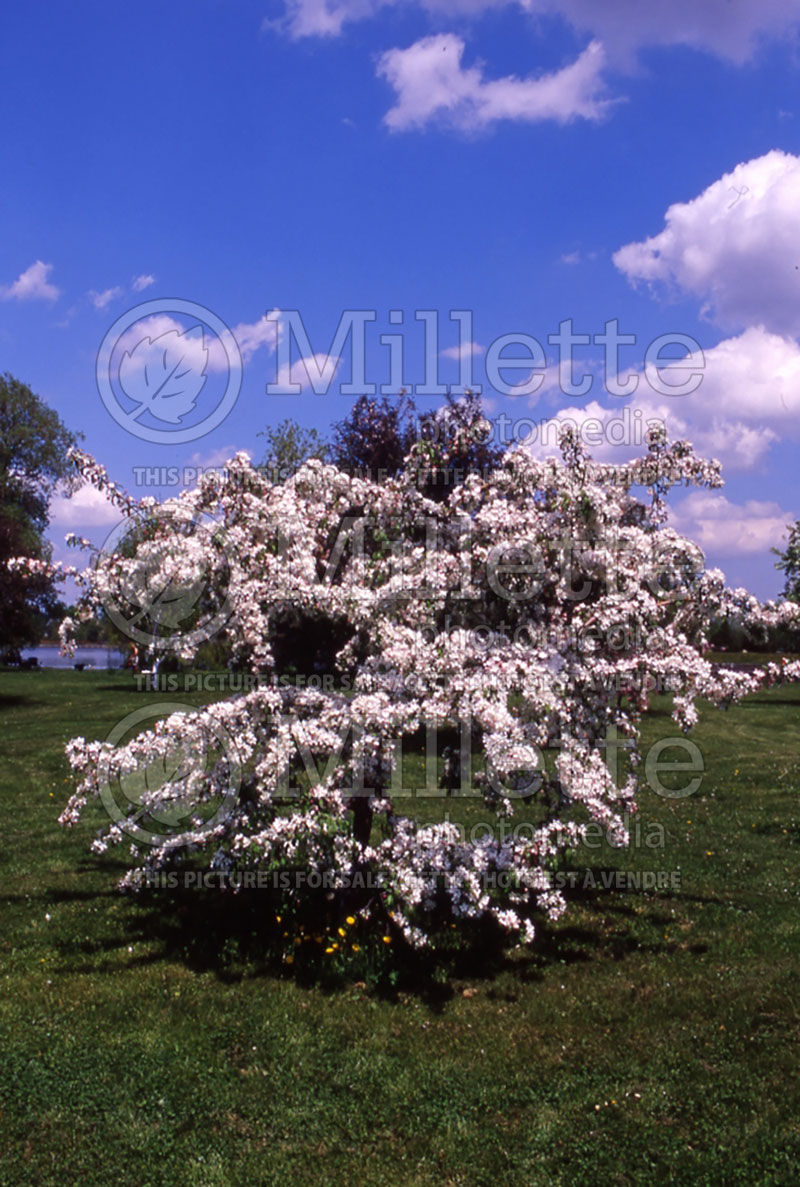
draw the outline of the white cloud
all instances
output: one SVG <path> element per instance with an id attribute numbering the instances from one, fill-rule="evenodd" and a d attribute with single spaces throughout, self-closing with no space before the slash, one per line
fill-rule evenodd
<path id="1" fill-rule="evenodd" d="M 303 357 L 290 364 L 279 367 L 274 383 L 283 387 L 298 383 L 303 391 L 312 390 L 315 386 L 321 389 L 329 387 L 341 363 L 341 358 L 320 352 L 311 356 Z"/>
<path id="2" fill-rule="evenodd" d="M 564 424 L 572 424 L 576 429 L 587 453 L 596 461 L 612 461 L 617 463 L 643 455 L 646 451 L 645 439 L 649 420 L 663 422 L 668 414 L 668 409 L 652 404 L 643 406 L 620 402 L 616 407 L 605 407 L 594 399 L 588 403 L 559 409 L 552 417 L 537 421 L 535 432 L 526 439 L 522 428 L 526 423 L 524 419 L 516 422 L 514 439 L 520 439 L 536 457 L 560 456 L 559 434 Z"/>
<path id="3" fill-rule="evenodd" d="M 285 0 L 285 13 L 281 20 L 266 19 L 262 27 L 284 29 L 291 37 L 298 38 L 309 36 L 336 36 L 340 34 L 344 24 L 363 19 L 373 15 L 377 9 L 384 6 L 380 0 L 291 0 Z"/>
<path id="4" fill-rule="evenodd" d="M 594 250 L 584 253 L 577 249 L 570 252 L 561 254 L 559 258 L 560 263 L 567 266 L 576 266 L 588 262 L 595 261 L 598 257 L 598 251 Z"/>
<path id="5" fill-rule="evenodd" d="M 527 0 L 523 5 L 528 12 L 560 15 L 576 30 L 601 39 L 615 58 L 625 58 L 641 47 L 683 45 L 741 64 L 754 54 L 765 39 L 781 36 L 796 30 L 800 24 L 800 4 L 795 0 L 672 0 L 667 3 L 644 3 L 639 0 Z"/>
<path id="6" fill-rule="evenodd" d="M 232 332 L 239 345 L 243 361 L 248 362 L 261 347 L 266 347 L 271 354 L 275 351 L 278 339 L 283 332 L 283 322 L 274 320 L 267 320 L 266 316 L 254 323 L 240 323 L 232 328 Z M 273 315 L 279 311 L 273 310 Z"/>
<path id="7" fill-rule="evenodd" d="M 687 404 L 686 416 L 705 421 L 721 416 L 764 424 L 771 424 L 782 431 L 796 431 L 800 426 L 800 346 L 792 339 L 771 333 L 759 326 L 749 328 L 737 337 L 726 339 L 704 352 L 705 367 L 702 381 L 695 392 L 686 397 L 676 396 L 674 402 Z M 680 365 L 690 370 L 703 362 L 699 353 L 687 355 Z"/>
<path id="8" fill-rule="evenodd" d="M 87 485 L 80 488 L 71 496 L 55 496 L 50 503 L 50 517 L 51 525 L 64 529 L 85 528 L 114 525 L 121 520 L 121 511 L 109 501 L 104 493 L 91 486 Z M 74 564 L 74 553 L 71 560 Z"/>
<path id="9" fill-rule="evenodd" d="M 433 18 L 477 17 L 491 9 L 514 8 L 535 17 L 545 15 L 561 18 L 575 30 L 603 41 L 612 57 L 623 62 L 644 46 L 684 45 L 739 64 L 752 57 L 766 39 L 794 34 L 800 24 L 800 6 L 796 0 L 686 0 L 670 0 L 669 4 L 654 4 L 633 0 L 444 0 L 285 0 L 283 20 L 265 22 L 266 27 L 282 29 L 293 37 L 319 36 L 330 37 L 341 35 L 344 25 L 373 17 L 386 7 L 422 8 Z"/>
<path id="10" fill-rule="evenodd" d="M 235 445 L 226 445 L 205 453 L 197 452 L 192 454 L 187 465 L 199 470 L 205 470 L 221 468 L 236 455 L 239 450 Z"/>
<path id="11" fill-rule="evenodd" d="M 165 345 L 161 340 L 165 334 L 177 333 L 182 339 L 181 346 L 186 364 L 199 375 L 205 372 L 226 372 L 229 368 L 228 357 L 220 340 L 213 333 L 187 334 L 192 326 L 180 322 L 167 313 L 159 313 L 140 319 L 121 336 L 114 348 L 117 356 L 136 350 L 134 364 L 143 370 L 149 362 L 156 363 Z M 239 323 L 230 330 L 238 344 L 243 363 L 249 362 L 257 351 L 265 346 L 270 354 L 275 351 L 277 338 L 282 332 L 282 324 L 263 318 L 254 323 Z M 146 339 L 150 340 L 150 347 L 135 349 Z"/>
<path id="12" fill-rule="evenodd" d="M 225 372 L 228 368 L 228 360 L 221 343 L 214 335 L 197 332 L 197 327 L 185 325 L 166 313 L 160 313 L 138 320 L 122 334 L 115 345 L 114 352 L 119 360 L 127 352 L 131 357 L 131 366 L 143 370 L 150 366 L 158 367 L 166 345 L 178 345 L 174 337 L 165 343 L 164 335 L 178 335 L 181 339 L 180 345 L 184 364 L 199 376 L 208 371 Z"/>
<path id="13" fill-rule="evenodd" d="M 88 294 L 95 308 L 102 311 L 110 302 L 123 294 L 124 290 L 119 285 L 100 292 L 92 291 Z"/>
<path id="14" fill-rule="evenodd" d="M 605 59 L 603 46 L 593 41 L 574 62 L 556 72 L 523 78 L 509 76 L 494 80 L 485 80 L 482 63 L 466 68 L 460 62 L 466 45 L 461 38 L 452 34 L 440 34 L 421 39 L 406 50 L 392 49 L 383 54 L 378 62 L 377 73 L 386 79 L 395 90 L 397 101 L 383 118 L 387 126 L 395 131 L 423 126 L 436 117 L 462 130 L 480 129 L 504 119 L 532 122 L 547 120 L 566 123 L 577 118 L 599 121 L 605 114 L 612 102 L 603 96 L 602 71 Z"/>
<path id="15" fill-rule="evenodd" d="M 759 327 L 751 327 L 739 336 L 724 340 L 706 351 L 687 355 L 680 363 L 660 368 L 660 384 L 675 386 L 695 370 L 703 375 L 697 389 L 688 394 L 671 396 L 650 385 L 647 378 L 652 372 L 627 372 L 619 378 L 635 375 L 639 385 L 632 395 L 624 398 L 606 397 L 609 406 L 604 407 L 595 400 L 558 410 L 537 434 L 536 452 L 557 453 L 555 423 L 568 417 L 579 426 L 598 419 L 602 428 L 599 442 L 594 428 L 586 441 L 588 452 L 599 460 L 620 461 L 644 452 L 640 428 L 649 418 L 664 421 L 671 439 L 689 439 L 700 455 L 720 459 L 726 472 L 751 470 L 763 464 L 771 447 L 780 440 L 800 440 L 800 346 L 794 340 L 770 333 Z M 565 361 L 561 374 L 556 364 L 548 368 L 546 386 L 529 401 L 534 405 L 541 394 L 564 389 L 568 365 Z M 631 430 L 626 440 L 617 440 L 618 428 L 609 436 L 608 423 L 621 417 L 628 417 Z M 543 450 L 542 439 L 549 447 Z"/>
<path id="16" fill-rule="evenodd" d="M 742 504 L 732 503 L 721 493 L 697 489 L 670 508 L 669 523 L 680 533 L 697 542 L 705 552 L 721 556 L 751 555 L 768 552 L 771 547 L 780 547 L 787 539 L 787 526 L 797 519 L 796 513 L 782 509 L 777 502 L 749 500 Z"/>
<path id="17" fill-rule="evenodd" d="M 148 274 L 141 274 L 133 279 L 131 285 L 132 289 L 136 292 L 140 292 L 154 284 L 156 280 L 155 276 Z"/>
<path id="18" fill-rule="evenodd" d="M 0 298 L 7 300 L 44 300 L 53 301 L 57 299 L 61 291 L 47 280 L 54 266 L 37 260 L 20 275 L 10 286 L 0 286 Z"/>
<path id="19" fill-rule="evenodd" d="M 382 9 L 393 7 L 421 7 L 433 15 L 441 13 L 449 19 L 455 16 L 477 16 L 491 8 L 518 7 L 524 10 L 528 5 L 527 0 L 284 0 L 284 13 L 281 19 L 265 19 L 262 28 L 283 31 L 293 38 L 340 36 L 345 25 L 377 16 Z"/>
<path id="20" fill-rule="evenodd" d="M 454 346 L 448 347 L 440 351 L 441 356 L 447 358 L 459 361 L 465 358 L 470 358 L 484 353 L 485 349 L 482 345 L 476 342 L 462 342 Z"/>
<path id="21" fill-rule="evenodd" d="M 766 155 L 738 165 L 689 202 L 672 204 L 666 212 L 664 230 L 645 241 L 630 243 L 615 252 L 614 262 L 633 284 L 639 281 L 663 285 L 703 301 L 703 311 L 724 327 L 737 328 L 759 324 L 780 334 L 800 334 L 800 157 L 774 149 Z"/>

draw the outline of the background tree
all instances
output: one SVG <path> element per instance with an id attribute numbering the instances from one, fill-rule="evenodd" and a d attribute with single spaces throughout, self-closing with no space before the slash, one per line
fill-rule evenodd
<path id="1" fill-rule="evenodd" d="M 311 459 L 317 459 L 325 463 L 329 457 L 329 444 L 316 430 L 302 428 L 294 419 L 286 418 L 277 427 L 269 427 L 257 435 L 266 437 L 267 447 L 259 469 L 274 481 L 283 481 L 297 471 L 303 463 Z"/>
<path id="2" fill-rule="evenodd" d="M 416 439 L 413 420 L 414 403 L 403 396 L 394 402 L 385 397 L 381 402 L 363 395 L 355 403 L 349 416 L 335 424 L 331 459 L 338 468 L 350 474 L 358 474 L 378 482 L 395 476 L 402 470 L 405 458 Z"/>
<path id="3" fill-rule="evenodd" d="M 422 414 L 418 421 L 416 460 L 428 468 L 420 483 L 428 497 L 438 501 L 444 498 L 470 474 L 478 473 L 486 477 L 500 466 L 505 450 L 492 442 L 493 430 L 484 413 L 480 396 L 468 391 L 464 397 L 457 399 L 448 393 L 446 403 L 435 411 Z"/>
<path id="4" fill-rule="evenodd" d="M 782 551 L 773 547 L 772 551 L 780 558 L 776 563 L 775 567 L 784 572 L 785 576 L 783 595 L 789 600 L 800 603 L 800 520 L 791 529 L 786 549 Z"/>
<path id="5" fill-rule="evenodd" d="M 404 396 L 394 403 L 385 397 L 381 403 L 364 395 L 357 400 L 349 416 L 334 426 L 333 462 L 342 470 L 378 481 L 395 477 L 403 471 L 411 454 L 410 466 L 417 476 L 419 487 L 428 497 L 440 502 L 470 474 L 477 472 L 487 475 L 500 464 L 505 450 L 492 442 L 492 426 L 485 417 L 479 395 L 469 392 L 459 399 L 448 394 L 446 403 L 437 409 L 416 415 L 413 401 Z"/>
<path id="6" fill-rule="evenodd" d="M 49 499 L 57 489 L 69 489 L 71 469 L 66 452 L 78 439 L 62 422 L 55 411 L 50 408 L 22 382 L 5 373 L 0 379 L 0 651 L 13 656 L 20 648 L 37 643 L 47 622 L 60 609 L 52 575 L 43 565 L 41 572 L 19 571 L 7 566 L 10 559 L 20 557 L 49 562 L 52 548 L 43 536 L 49 521 Z"/>

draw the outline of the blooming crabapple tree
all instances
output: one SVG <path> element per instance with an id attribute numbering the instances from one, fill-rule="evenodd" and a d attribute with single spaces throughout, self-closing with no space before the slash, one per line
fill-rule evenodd
<path id="1" fill-rule="evenodd" d="M 132 526 L 134 544 L 97 557 L 82 576 L 86 610 L 161 577 L 160 587 L 195 590 L 204 582 L 208 605 L 195 598 L 195 617 L 183 633 L 173 623 L 160 641 L 188 661 L 199 642 L 198 622 L 223 620 L 236 663 L 254 675 L 248 689 L 205 708 L 171 714 L 121 746 L 76 737 L 67 746 L 69 761 L 81 780 L 60 819 L 69 826 L 110 781 L 165 764 L 177 744 L 186 754 L 209 755 L 208 737 L 226 740 L 211 748 L 211 760 L 187 761 L 172 778 L 146 785 L 93 842 L 102 853 L 110 845 L 130 844 L 131 868 L 123 879 L 126 889 L 184 860 L 237 877 L 250 870 L 293 875 L 298 896 L 311 879 L 299 875 L 324 874 L 351 912 L 424 947 L 444 919 L 450 923 L 490 917 L 516 941 L 531 942 L 538 917 L 558 918 L 566 901 L 553 886 L 553 865 L 580 842 L 588 826 L 600 823 L 615 843 L 625 843 L 627 815 L 636 810 L 643 686 L 673 692 L 673 718 L 686 731 L 696 722 L 699 697 L 723 706 L 764 684 L 800 677 L 800 663 L 775 664 L 748 673 L 716 666 L 702 656 L 711 619 L 722 616 L 763 625 L 797 623 L 798 607 L 789 604 L 760 604 L 744 591 L 726 589 L 719 571 L 705 571 L 700 550 L 665 524 L 668 489 L 680 485 L 721 486 L 719 465 L 653 433 L 647 454 L 620 466 L 588 459 L 569 431 L 562 440 L 562 458 L 538 461 L 522 448 L 509 452 L 491 475 L 472 473 L 444 499 L 428 497 L 430 452 L 415 447 L 395 479 L 377 484 L 312 459 L 287 481 L 273 484 L 242 455 L 160 507 L 152 501 L 134 502 L 87 455 L 76 454 L 82 473 L 95 485 L 106 488 Z M 468 842 L 453 822 L 420 823 L 411 811 L 402 768 L 403 745 L 426 728 L 456 731 L 461 760 L 444 780 L 453 795 L 480 796 L 487 813 L 500 822 L 534 811 L 534 826 L 521 830 L 499 829 Z M 275 652 L 289 621 L 299 636 L 322 623 L 336 679 L 286 682 Z M 603 753 L 610 728 L 624 738 L 631 760 L 622 775 L 615 777 Z"/>

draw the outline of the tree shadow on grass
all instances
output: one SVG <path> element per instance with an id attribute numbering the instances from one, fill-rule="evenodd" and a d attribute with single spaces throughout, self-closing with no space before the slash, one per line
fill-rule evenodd
<path id="1" fill-rule="evenodd" d="M 138 688 L 132 680 L 110 684 L 99 685 L 92 689 L 93 692 L 104 693 L 102 692 L 118 693 L 128 695 L 139 692 L 143 694 L 155 691 L 145 687 Z"/>
<path id="2" fill-rule="evenodd" d="M 664 931 L 676 921 L 660 904 L 699 900 L 676 890 L 646 896 L 647 911 L 635 911 L 644 893 L 615 893 L 603 888 L 603 879 L 617 874 L 615 867 L 585 867 L 595 881 L 580 878 L 580 888 L 567 892 L 568 905 L 580 917 L 563 922 L 540 921 L 533 947 L 509 949 L 508 936 L 492 921 L 462 921 L 455 930 L 449 922 L 437 928 L 434 951 L 412 949 L 393 928 L 385 944 L 386 925 L 368 932 L 347 925 L 349 907 L 320 894 L 290 919 L 281 896 L 268 890 L 207 889 L 179 886 L 148 889 L 129 899 L 130 910 L 115 918 L 112 933 L 85 938 L 69 946 L 72 970 L 76 953 L 86 955 L 85 972 L 118 971 L 120 963 L 146 965 L 166 960 L 181 963 L 197 973 L 211 973 L 223 982 L 233 984 L 259 978 L 293 979 L 298 985 L 335 993 L 355 986 L 388 1001 L 413 994 L 436 1013 L 469 985 L 479 984 L 490 997 L 513 994 L 513 984 L 544 980 L 553 966 L 616 962 L 634 955 L 656 956 L 674 951 L 677 945 L 664 938 Z M 108 898 L 114 891 L 58 891 L 60 901 Z M 707 946 L 694 944 L 688 951 L 702 953 Z M 134 945 L 141 945 L 140 956 L 127 954 Z"/>
<path id="3" fill-rule="evenodd" d="M 128 907 L 94 935 L 64 941 L 64 955 L 72 972 L 119 973 L 120 967 L 145 966 L 165 961 L 181 963 L 196 973 L 211 973 L 224 983 L 234 984 L 260 978 L 291 979 L 301 986 L 335 993 L 355 987 L 390 1002 L 412 994 L 438 1013 L 467 986 L 479 985 L 489 998 L 514 998 L 514 985 L 543 981 L 556 966 L 616 962 L 634 956 L 657 956 L 675 951 L 677 944 L 664 938 L 676 918 L 664 909 L 668 903 L 715 902 L 677 890 L 618 893 L 607 888 L 617 868 L 593 866 L 578 870 L 577 886 L 564 892 L 571 912 L 563 922 L 540 921 L 532 947 L 509 949 L 509 937 L 492 921 L 462 921 L 456 928 L 440 919 L 434 951 L 413 949 L 387 924 L 369 931 L 346 923 L 354 906 L 324 894 L 310 898 L 288 917 L 285 898 L 270 890 L 159 886 L 127 897 Z M 83 888 L 46 891 L 42 902 L 106 902 L 120 893 L 114 884 L 105 889 Z M 103 862 L 104 876 L 125 871 L 124 863 Z M 685 951 L 700 955 L 707 946 L 682 944 Z M 99 869 L 89 863 L 87 868 L 96 876 Z"/>

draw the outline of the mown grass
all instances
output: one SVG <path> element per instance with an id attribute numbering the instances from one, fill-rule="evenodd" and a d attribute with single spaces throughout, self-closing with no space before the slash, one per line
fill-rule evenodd
<path id="1" fill-rule="evenodd" d="M 694 736 L 706 765 L 700 790 L 683 800 L 642 792 L 638 844 L 621 851 L 601 842 L 573 864 L 594 873 L 597 889 L 576 888 L 571 911 L 556 925 L 544 927 L 536 950 L 526 955 L 478 946 L 459 961 L 370 989 L 362 981 L 316 978 L 268 957 L 275 915 L 256 895 L 235 920 L 213 895 L 135 900 L 118 894 L 119 856 L 91 856 L 92 820 L 69 832 L 55 824 L 71 787 L 62 745 L 74 734 L 102 738 L 123 716 L 157 694 L 136 692 L 130 674 L 51 672 L 0 673 L 2 874 L 0 1045 L 0 1183 L 7 1184 L 462 1184 L 787 1184 L 800 1182 L 800 1098 L 798 1067 L 800 688 L 762 693 L 725 713 L 705 708 Z M 628 892 L 602 890 L 603 870 L 679 872 L 679 888 Z M 665 701 L 655 697 L 645 727 L 646 745 L 675 734 Z M 483 817 L 471 800 L 419 803 L 425 815 L 445 810 L 469 826 Z M 177 699 L 193 703 L 212 698 L 182 693 Z"/>

